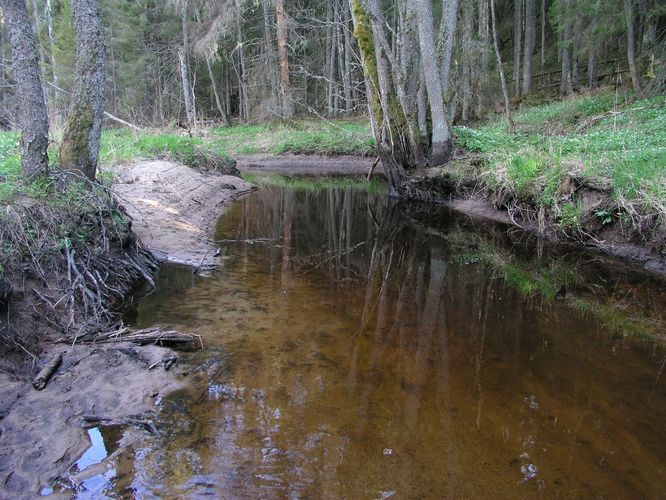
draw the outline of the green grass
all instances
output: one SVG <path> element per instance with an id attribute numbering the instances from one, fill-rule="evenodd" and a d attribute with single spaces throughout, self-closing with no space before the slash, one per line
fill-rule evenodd
<path id="1" fill-rule="evenodd" d="M 610 91 L 554 103 L 524 108 L 514 114 L 515 130 L 509 134 L 503 119 L 499 117 L 477 128 L 455 127 L 458 143 L 473 152 L 481 153 L 485 159 L 483 177 L 493 189 L 502 186 L 539 205 L 553 208 L 558 215 L 559 181 L 564 173 L 570 172 L 580 179 L 598 181 L 609 180 L 612 186 L 614 199 L 623 203 L 640 203 L 642 210 L 656 213 L 666 225 L 666 113 L 666 96 L 624 101 Z"/>
<path id="2" fill-rule="evenodd" d="M 363 121 L 339 121 L 334 122 L 320 121 L 303 121 L 292 124 L 243 125 L 214 129 L 210 143 L 215 150 L 222 150 L 234 155 L 258 153 L 269 153 L 278 154 L 285 153 L 335 155 L 344 154 L 365 156 L 374 154 L 375 145 L 369 125 Z"/>
<path id="3" fill-rule="evenodd" d="M 247 181 L 260 186 L 273 186 L 282 187 L 299 190 L 318 191 L 325 189 L 347 188 L 360 189 L 375 193 L 386 193 L 386 182 L 382 179 L 372 179 L 368 181 L 358 177 L 288 177 L 277 175 L 266 175 L 244 174 L 243 177 Z"/>

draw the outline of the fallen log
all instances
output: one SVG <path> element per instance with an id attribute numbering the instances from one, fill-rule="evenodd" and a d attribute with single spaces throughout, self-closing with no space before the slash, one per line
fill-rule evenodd
<path id="1" fill-rule="evenodd" d="M 62 354 L 58 353 L 42 368 L 32 383 L 33 387 L 37 390 L 43 390 L 46 386 L 52 376 L 58 368 L 62 362 Z"/>
<path id="2" fill-rule="evenodd" d="M 173 347 L 203 347 L 203 342 L 201 336 L 194 334 L 187 334 L 176 331 L 159 328 L 154 328 L 139 330 L 131 330 L 127 327 L 122 329 L 88 336 L 78 339 L 79 342 L 88 343 L 99 343 L 130 342 L 139 345 L 147 345 L 151 344 L 155 345 Z"/>

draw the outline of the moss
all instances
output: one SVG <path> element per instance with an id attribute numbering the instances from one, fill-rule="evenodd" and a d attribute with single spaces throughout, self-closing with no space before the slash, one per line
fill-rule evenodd
<path id="1" fill-rule="evenodd" d="M 383 120 L 383 113 L 379 93 L 379 83 L 376 52 L 370 19 L 362 5 L 360 0 L 353 0 L 352 4 L 354 16 L 356 21 L 355 25 L 354 34 L 358 42 L 364 64 L 364 67 L 375 91 L 372 93 L 373 97 L 372 108 L 377 124 L 381 124 Z"/>
<path id="2" fill-rule="evenodd" d="M 88 178 L 94 178 L 94 169 L 88 143 L 89 134 L 93 126 L 94 116 L 93 110 L 89 103 L 85 103 L 77 102 L 72 109 L 67 121 L 59 154 L 59 163 L 61 168 L 69 170 L 81 170 Z"/>

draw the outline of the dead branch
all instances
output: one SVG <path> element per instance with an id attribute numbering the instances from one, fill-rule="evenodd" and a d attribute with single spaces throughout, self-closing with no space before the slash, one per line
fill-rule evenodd
<path id="1" fill-rule="evenodd" d="M 35 378 L 32 383 L 33 387 L 37 390 L 43 390 L 46 386 L 52 376 L 58 368 L 62 362 L 62 353 L 58 353 L 45 365 Z"/>

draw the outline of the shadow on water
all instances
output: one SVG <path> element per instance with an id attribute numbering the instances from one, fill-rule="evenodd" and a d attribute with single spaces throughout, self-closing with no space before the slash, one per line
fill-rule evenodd
<path id="1" fill-rule="evenodd" d="M 202 334 L 207 348 L 192 359 L 207 381 L 165 400 L 161 436 L 150 437 L 134 457 L 131 470 L 109 491 L 167 496 L 334 497 L 364 498 L 413 497 L 543 496 L 659 497 L 666 489 L 666 396 L 664 334 L 666 294 L 663 280 L 636 273 L 624 265 L 587 253 L 554 247 L 516 230 L 477 221 L 428 205 L 395 205 L 385 198 L 349 187 L 316 192 L 270 187 L 236 203 L 219 222 L 217 237 L 225 254 L 224 264 L 212 278 L 196 277 L 186 268 L 167 266 L 160 273 L 157 291 L 142 302 L 132 319 L 141 327 L 159 323 Z"/>

